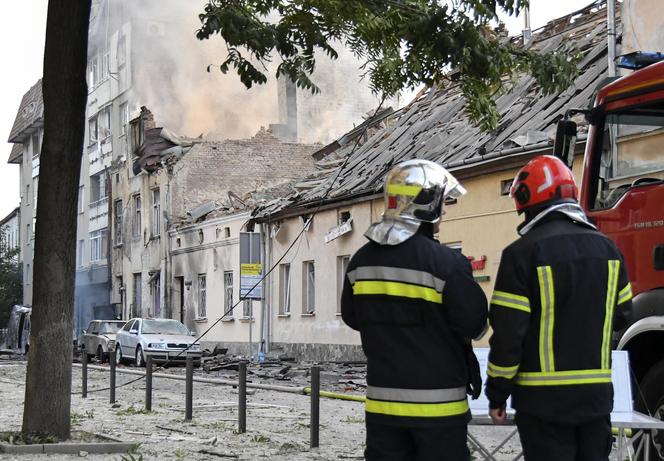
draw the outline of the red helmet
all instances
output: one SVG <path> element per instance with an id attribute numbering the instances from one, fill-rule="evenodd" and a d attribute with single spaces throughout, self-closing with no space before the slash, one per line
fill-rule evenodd
<path id="1" fill-rule="evenodd" d="M 530 160 L 518 173 L 511 186 L 510 195 L 515 201 L 517 211 L 521 213 L 530 208 L 554 202 L 576 202 L 578 191 L 572 172 L 561 160 L 553 156 L 543 155 Z"/>

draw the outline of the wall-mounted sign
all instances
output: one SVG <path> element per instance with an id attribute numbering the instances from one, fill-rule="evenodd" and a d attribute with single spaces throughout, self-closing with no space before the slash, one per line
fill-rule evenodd
<path id="1" fill-rule="evenodd" d="M 240 294 L 241 298 L 252 299 L 262 299 L 262 289 L 263 267 L 261 259 L 261 234 L 252 232 L 240 232 Z"/>
<path id="2" fill-rule="evenodd" d="M 333 240 L 343 235 L 352 231 L 352 217 L 343 223 L 330 229 L 325 235 L 324 240 L 326 244 Z"/>
<path id="3" fill-rule="evenodd" d="M 472 256 L 467 256 L 467 259 L 471 262 L 471 266 L 473 271 L 480 270 L 484 270 L 485 268 L 487 257 L 485 254 L 478 259 L 476 259 Z"/>

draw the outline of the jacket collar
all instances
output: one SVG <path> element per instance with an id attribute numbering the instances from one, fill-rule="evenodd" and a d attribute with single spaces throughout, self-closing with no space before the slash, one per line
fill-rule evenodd
<path id="1" fill-rule="evenodd" d="M 597 230 L 596 226 L 591 223 L 582 209 L 577 203 L 564 203 L 560 204 L 556 204 L 544 209 L 532 219 L 523 223 L 517 227 L 518 233 L 523 236 L 539 224 L 548 221 L 556 216 L 562 215 L 573 222 Z"/>

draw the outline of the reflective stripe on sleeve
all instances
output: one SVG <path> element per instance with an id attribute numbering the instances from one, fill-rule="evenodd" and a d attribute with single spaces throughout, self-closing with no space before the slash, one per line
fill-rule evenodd
<path id="1" fill-rule="evenodd" d="M 493 294 L 491 300 L 491 304 L 510 308 L 523 311 L 529 313 L 531 312 L 529 299 L 527 297 L 511 293 L 496 290 Z"/>
<path id="2" fill-rule="evenodd" d="M 435 389 L 411 389 L 391 388 L 372 386 L 367 386 L 367 390 L 366 395 L 368 399 L 387 401 L 392 401 L 412 403 L 438 403 L 458 401 L 466 398 L 466 387 Z"/>
<path id="3" fill-rule="evenodd" d="M 523 386 L 546 386 L 569 385 L 579 385 L 588 384 L 607 383 L 611 383 L 611 369 L 590 369 L 588 370 L 576 370 L 564 371 L 542 372 L 520 372 L 516 375 L 515 384 Z"/>
<path id="4" fill-rule="evenodd" d="M 406 196 L 415 197 L 419 194 L 422 189 L 421 186 L 414 185 L 392 184 L 387 184 L 387 193 L 390 195 L 402 195 Z"/>
<path id="5" fill-rule="evenodd" d="M 605 316 L 603 328 L 603 336 L 601 354 L 601 366 L 605 369 L 610 368 L 611 348 L 611 342 L 613 318 L 614 309 L 616 302 L 617 287 L 620 265 L 620 260 L 608 260 L 608 269 L 607 286 L 605 308 Z"/>
<path id="6" fill-rule="evenodd" d="M 619 305 L 630 300 L 633 296 L 631 287 L 631 283 L 628 282 L 626 286 L 618 293 L 618 299 L 616 304 Z"/>
<path id="7" fill-rule="evenodd" d="M 555 366 L 553 346 L 554 317 L 555 313 L 555 297 L 552 271 L 550 266 L 538 266 L 537 270 L 540 290 L 541 310 L 539 346 L 540 366 L 542 371 L 547 372 L 555 371 Z"/>
<path id="8" fill-rule="evenodd" d="M 442 293 L 445 286 L 445 281 L 428 272 L 411 269 L 385 266 L 361 266 L 347 273 L 348 279 L 352 285 L 359 280 L 377 280 L 401 282 L 424 286 L 435 290 Z"/>
<path id="9" fill-rule="evenodd" d="M 512 366 L 507 367 L 499 366 L 489 362 L 488 365 L 487 372 L 488 376 L 496 378 L 500 378 L 511 379 L 517 374 L 519 368 L 519 364 Z"/>
<path id="10" fill-rule="evenodd" d="M 372 280 L 374 281 L 357 281 L 353 286 L 353 295 L 382 295 L 402 297 L 416 299 L 420 299 L 435 303 L 442 303 L 442 294 L 433 289 L 416 285 L 398 282 L 380 281 Z"/>
<path id="11" fill-rule="evenodd" d="M 369 413 L 374 413 L 394 416 L 411 417 L 444 417 L 462 415 L 469 411 L 469 406 L 466 399 L 457 402 L 437 403 L 410 403 L 382 401 L 374 400 L 367 398 L 365 404 L 365 410 Z"/>

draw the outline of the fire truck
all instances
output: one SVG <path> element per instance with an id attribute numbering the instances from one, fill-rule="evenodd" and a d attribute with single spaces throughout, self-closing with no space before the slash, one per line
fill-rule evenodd
<path id="1" fill-rule="evenodd" d="M 612 238 L 623 253 L 633 291 L 633 315 L 629 326 L 614 337 L 614 347 L 628 351 L 634 379 L 634 399 L 636 410 L 664 421 L 664 55 L 659 53 L 633 53 L 623 57 L 619 66 L 636 71 L 602 86 L 596 94 L 593 106 L 588 110 L 569 111 L 557 127 L 555 154 L 571 166 L 576 142 L 576 123 L 569 118 L 575 112 L 583 112 L 589 122 L 580 195 L 580 203 L 593 223 L 605 234 Z M 664 460 L 664 431 L 653 431 L 653 445 L 649 461 Z"/>

